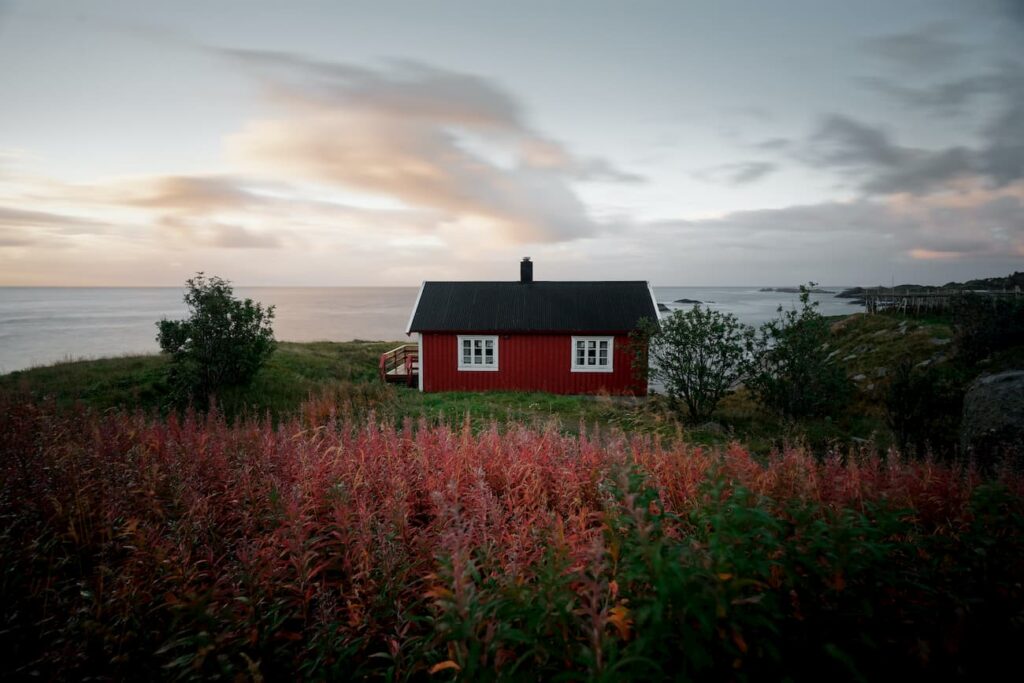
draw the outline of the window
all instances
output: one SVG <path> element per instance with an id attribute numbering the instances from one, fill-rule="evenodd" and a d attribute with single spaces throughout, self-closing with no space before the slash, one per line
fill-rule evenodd
<path id="1" fill-rule="evenodd" d="M 463 371 L 498 371 L 498 336 L 470 336 L 458 335 L 458 370 Z"/>
<path id="2" fill-rule="evenodd" d="M 613 337 L 574 337 L 572 339 L 572 358 L 571 371 L 576 372 L 613 372 Z"/>

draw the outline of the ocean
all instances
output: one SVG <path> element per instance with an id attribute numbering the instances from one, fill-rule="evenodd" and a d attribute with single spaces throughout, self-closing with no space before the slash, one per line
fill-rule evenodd
<path id="1" fill-rule="evenodd" d="M 162 318 L 176 319 L 186 316 L 180 288 L 68 288 L 0 287 L 0 374 L 66 360 L 158 352 L 155 323 Z M 417 293 L 416 287 L 309 287 L 235 287 L 236 296 L 247 297 L 276 307 L 274 325 L 276 338 L 286 341 L 402 340 Z M 758 325 L 775 316 L 778 306 L 791 307 L 797 305 L 797 294 L 762 292 L 757 287 L 655 287 L 656 298 L 673 309 L 687 306 L 673 303 L 677 299 L 697 299 L 718 310 L 731 312 L 748 324 Z M 819 310 L 826 315 L 853 313 L 862 309 L 828 293 L 813 296 L 820 303 Z M 829 287 L 837 293 L 842 288 Z"/>

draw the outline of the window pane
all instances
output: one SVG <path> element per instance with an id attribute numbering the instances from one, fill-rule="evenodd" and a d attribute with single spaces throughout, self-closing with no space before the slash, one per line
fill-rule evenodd
<path id="1" fill-rule="evenodd" d="M 464 354 L 463 357 L 463 365 L 467 365 L 471 364 L 472 360 L 472 356 L 469 354 Z"/>

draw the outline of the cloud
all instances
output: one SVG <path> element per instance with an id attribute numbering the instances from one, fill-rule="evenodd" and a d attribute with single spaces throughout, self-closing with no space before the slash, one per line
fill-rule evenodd
<path id="1" fill-rule="evenodd" d="M 81 236 L 101 235 L 109 232 L 109 225 L 78 216 L 46 211 L 31 210 L 0 206 L 0 247 L 22 247 L 39 246 L 58 247 L 69 240 Z"/>
<path id="2" fill-rule="evenodd" d="M 951 191 L 923 197 L 906 194 L 893 196 L 884 200 L 862 199 L 846 202 L 830 202 L 777 209 L 735 212 L 719 218 L 671 222 L 667 224 L 690 231 L 699 231 L 709 238 L 735 236 L 750 241 L 751 247 L 758 250 L 767 245 L 758 241 L 783 237 L 798 241 L 811 236 L 829 238 L 846 236 L 867 241 L 891 240 L 887 248 L 895 247 L 906 254 L 916 249 L 996 257 L 1005 254 L 1008 247 L 1013 249 L 1024 246 L 1024 181 L 1013 186 L 994 190 L 966 183 Z"/>
<path id="3" fill-rule="evenodd" d="M 864 192 L 871 194 L 888 194 L 901 192 L 926 193 L 952 180 L 971 175 L 976 172 L 974 151 L 961 147 L 956 147 L 940 150 L 927 150 L 896 145 L 884 130 L 860 122 L 845 116 L 834 114 L 823 119 L 802 153 L 803 160 L 814 167 L 835 169 L 853 178 Z"/>
<path id="4" fill-rule="evenodd" d="M 944 24 L 932 24 L 913 31 L 872 38 L 866 41 L 863 46 L 869 54 L 896 66 L 930 73 L 953 66 L 968 52 L 968 48 L 951 37 L 952 28 Z"/>
<path id="5" fill-rule="evenodd" d="M 999 72 L 975 79 L 974 93 L 986 92 L 999 100 L 992 117 L 979 131 L 979 143 L 974 146 L 953 146 L 936 149 L 915 148 L 897 144 L 885 130 L 839 114 L 826 115 L 820 122 L 816 130 L 799 149 L 798 158 L 816 168 L 833 169 L 845 174 L 864 192 L 870 194 L 889 194 L 903 192 L 923 194 L 941 189 L 948 183 L 967 177 L 977 177 L 995 186 L 1002 186 L 1024 178 L 1024 78 L 1019 70 L 1004 66 Z M 957 104 L 960 95 L 945 99 L 941 85 L 938 90 L 924 95 L 926 100 L 940 109 Z"/>
<path id="6" fill-rule="evenodd" d="M 1001 79 L 991 74 L 978 74 L 923 87 L 908 86 L 885 78 L 869 77 L 860 80 L 864 85 L 886 96 L 902 105 L 914 108 L 934 117 L 953 117 L 966 113 L 970 105 L 978 98 L 998 91 Z"/>
<path id="7" fill-rule="evenodd" d="M 201 242 L 209 246 L 221 248 L 244 249 L 257 249 L 280 248 L 283 244 L 279 236 L 267 233 L 259 233 L 242 226 L 225 224 L 212 224 L 201 230 Z"/>
<path id="8" fill-rule="evenodd" d="M 31 246 L 37 243 L 21 232 L 4 228 L 0 228 L 0 248 L 11 247 L 20 247 Z"/>
<path id="9" fill-rule="evenodd" d="M 441 224 L 477 226 L 478 230 L 495 229 L 510 242 L 557 242 L 592 236 L 603 229 L 587 212 L 571 185 L 572 181 L 638 182 L 640 177 L 617 169 L 605 160 L 580 157 L 530 127 L 518 102 L 499 86 L 479 76 L 436 68 L 415 62 L 399 61 L 378 69 L 311 60 L 294 54 L 235 50 L 224 53 L 257 72 L 282 116 L 251 122 L 227 140 L 228 155 L 247 168 L 397 199 L 407 206 L 437 211 L 444 216 Z"/>
<path id="10" fill-rule="evenodd" d="M 188 213 L 206 213 L 226 209 L 235 209 L 254 206 L 265 203 L 265 199 L 243 188 L 241 181 L 235 178 L 219 176 L 162 176 L 138 182 L 133 186 L 114 188 L 114 199 L 133 206 L 169 210 Z"/>
<path id="11" fill-rule="evenodd" d="M 719 165 L 700 170 L 691 174 L 696 178 L 702 181 L 732 185 L 740 185 L 752 183 L 776 171 L 779 166 L 775 163 L 755 161 Z"/>
<path id="12" fill-rule="evenodd" d="M 783 151 L 791 148 L 793 144 L 793 140 L 782 137 L 774 137 L 762 141 L 753 145 L 754 148 L 766 151 L 773 152 Z"/>
<path id="13" fill-rule="evenodd" d="M 980 170 L 998 183 L 1009 183 L 1024 176 L 1024 67 L 1020 64 L 1004 65 L 1000 75 L 998 87 L 1002 102 L 995 117 L 982 129 L 984 144 L 979 162 Z"/>

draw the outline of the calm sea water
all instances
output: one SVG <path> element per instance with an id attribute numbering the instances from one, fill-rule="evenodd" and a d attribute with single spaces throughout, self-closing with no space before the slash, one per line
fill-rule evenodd
<path id="1" fill-rule="evenodd" d="M 156 320 L 183 317 L 186 313 L 179 288 L 0 288 L 0 373 L 71 359 L 156 352 Z M 418 288 L 279 288 L 236 288 L 236 295 L 276 306 L 275 333 L 278 339 L 290 341 L 402 340 Z M 760 291 L 756 288 L 657 287 L 656 298 L 673 309 L 686 306 L 673 301 L 685 298 L 703 301 L 713 308 L 733 313 L 749 324 L 759 324 L 773 317 L 778 306 L 795 306 L 797 295 Z M 854 312 L 860 309 L 830 295 L 816 295 L 822 313 L 829 315 Z"/>

